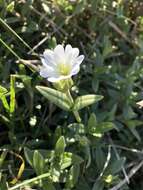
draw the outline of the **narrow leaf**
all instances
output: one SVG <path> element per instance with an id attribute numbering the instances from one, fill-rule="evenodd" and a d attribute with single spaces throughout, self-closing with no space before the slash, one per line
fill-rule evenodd
<path id="1" fill-rule="evenodd" d="M 7 151 L 3 151 L 0 156 L 0 168 L 1 168 L 5 159 L 7 155 Z"/>
<path id="2" fill-rule="evenodd" d="M 0 85 L 0 98 L 2 94 L 3 95 L 7 93 L 8 92 L 7 89 Z"/>
<path id="3" fill-rule="evenodd" d="M 104 186 L 104 184 L 101 180 L 97 180 L 94 184 L 92 190 L 103 190 Z"/>
<path id="4" fill-rule="evenodd" d="M 13 114 L 15 110 L 15 77 L 12 75 L 11 74 L 10 81 L 10 114 Z"/>
<path id="5" fill-rule="evenodd" d="M 40 86 L 36 86 L 36 89 L 46 98 L 53 103 L 59 107 L 64 110 L 69 111 L 72 105 L 71 101 L 69 99 L 66 95 L 66 94 L 63 93 L 59 91 L 55 90 L 51 88 Z"/>
<path id="6" fill-rule="evenodd" d="M 92 130 L 92 128 L 95 128 L 97 124 L 97 122 L 96 115 L 93 113 L 92 113 L 89 118 L 88 123 L 88 131 Z"/>
<path id="7" fill-rule="evenodd" d="M 2 103 L 7 112 L 9 112 L 9 105 L 5 95 L 4 94 L 1 98 Z"/>
<path id="8" fill-rule="evenodd" d="M 118 173 L 122 168 L 126 160 L 125 157 L 123 157 L 114 161 L 112 161 L 111 166 L 110 164 L 108 169 L 107 167 L 107 171 L 104 173 L 107 174 L 109 175 L 111 173 L 113 175 Z"/>
<path id="9" fill-rule="evenodd" d="M 84 160 L 80 157 L 79 156 L 69 152 L 64 152 L 61 162 L 61 168 L 62 170 L 72 165 L 77 165 L 81 164 Z"/>
<path id="10" fill-rule="evenodd" d="M 32 49 L 19 35 L 14 31 L 16 30 L 13 30 L 1 17 L 0 19 L 0 24 L 10 32 L 22 42 L 28 49 L 32 50 Z"/>
<path id="11" fill-rule="evenodd" d="M 35 150 L 34 152 L 33 159 L 33 165 L 36 171 L 37 175 L 40 175 L 44 173 L 45 161 L 43 157 L 39 152 L 40 151 Z"/>
<path id="12" fill-rule="evenodd" d="M 22 163 L 21 164 L 19 168 L 17 176 L 9 183 L 13 184 L 16 184 L 17 182 L 21 177 L 24 171 L 25 167 L 25 162 L 22 156 L 16 153 L 12 152 L 9 152 L 15 155 L 16 157 L 20 159 Z"/>
<path id="13" fill-rule="evenodd" d="M 58 140 L 56 144 L 55 151 L 56 154 L 59 155 L 63 153 L 64 153 L 65 147 L 66 147 L 65 140 L 65 139 L 62 135 Z"/>
<path id="14" fill-rule="evenodd" d="M 9 111 L 9 105 L 6 98 L 6 94 L 8 93 L 7 89 L 0 85 L 0 98 L 4 107 L 5 108 L 8 113 Z"/>
<path id="15" fill-rule="evenodd" d="M 103 100 L 103 96 L 99 95 L 83 95 L 85 96 L 81 96 L 76 99 L 75 102 L 73 109 L 74 110 L 78 111 L 79 110 L 90 105 L 95 103 L 101 100 L 102 98 Z"/>
<path id="16" fill-rule="evenodd" d="M 69 173 L 69 175 L 67 179 L 66 186 L 66 187 L 70 189 L 74 187 L 78 180 L 79 175 L 80 173 L 80 169 L 79 165 L 74 165 L 70 168 Z"/>
<path id="17" fill-rule="evenodd" d="M 33 153 L 30 149 L 26 148 L 24 148 L 24 154 L 28 163 L 32 166 L 30 167 L 33 167 Z"/>
<path id="18" fill-rule="evenodd" d="M 102 122 L 100 123 L 95 127 L 90 128 L 89 133 L 94 136 L 98 137 L 102 137 L 103 134 L 113 129 L 116 129 L 116 127 L 114 123 L 110 122 Z"/>

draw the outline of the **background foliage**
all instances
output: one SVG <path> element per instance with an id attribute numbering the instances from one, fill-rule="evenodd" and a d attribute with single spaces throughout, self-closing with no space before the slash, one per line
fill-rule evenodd
<path id="1" fill-rule="evenodd" d="M 34 0 L 0 0 L 0 40 L 1 44 L 0 49 L 0 125 L 0 189 L 4 190 L 8 189 L 11 190 L 23 188 L 32 188 L 46 190 L 74 189 L 75 190 L 104 190 L 109 189 L 116 190 L 120 188 L 122 190 L 139 190 L 143 189 L 142 152 L 143 141 L 142 116 L 142 111 L 135 103 L 143 98 L 142 90 L 143 74 L 142 58 L 143 48 L 143 4 L 141 0 L 117 0 L 113 1 L 107 0 Z M 82 120 L 82 124 L 77 123 L 72 115 L 65 111 L 61 110 L 54 105 L 50 103 L 39 93 L 35 87 L 37 85 L 50 86 L 48 82 L 40 78 L 39 74 L 34 70 L 38 68 L 40 54 L 47 48 L 52 48 L 59 43 L 67 44 L 69 43 L 78 48 L 86 57 L 81 67 L 80 74 L 74 78 L 75 84 L 72 89 L 72 93 L 74 96 L 92 93 L 103 95 L 104 99 L 97 103 L 80 111 Z M 26 60 L 35 60 L 33 61 L 17 62 L 18 58 Z M 132 173 L 134 168 L 135 174 Z"/>

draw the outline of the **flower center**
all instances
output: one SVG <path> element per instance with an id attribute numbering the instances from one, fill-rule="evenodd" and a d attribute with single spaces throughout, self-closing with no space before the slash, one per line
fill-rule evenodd
<path id="1" fill-rule="evenodd" d="M 64 76 L 69 75 L 71 70 L 71 66 L 67 64 L 63 63 L 62 63 L 58 65 L 58 69 L 60 74 Z"/>

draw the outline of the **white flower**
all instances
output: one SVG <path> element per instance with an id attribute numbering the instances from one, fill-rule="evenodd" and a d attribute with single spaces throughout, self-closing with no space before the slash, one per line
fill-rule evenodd
<path id="1" fill-rule="evenodd" d="M 77 48 L 72 48 L 72 46 L 68 44 L 65 48 L 61 45 L 57 45 L 54 50 L 45 50 L 41 59 L 42 63 L 42 65 L 40 69 L 40 75 L 45 78 L 47 78 L 48 81 L 53 82 L 58 82 L 58 81 L 63 79 L 67 79 L 74 75 L 75 75 L 79 72 L 80 68 L 80 64 L 81 64 L 84 58 L 84 55 L 80 55 L 79 57 L 79 49 Z"/>

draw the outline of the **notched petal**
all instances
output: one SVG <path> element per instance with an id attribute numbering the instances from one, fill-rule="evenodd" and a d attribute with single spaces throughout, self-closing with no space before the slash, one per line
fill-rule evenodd
<path id="1" fill-rule="evenodd" d="M 71 52 L 72 50 L 72 46 L 69 44 L 67 44 L 65 48 L 65 53 L 67 54 Z"/>

